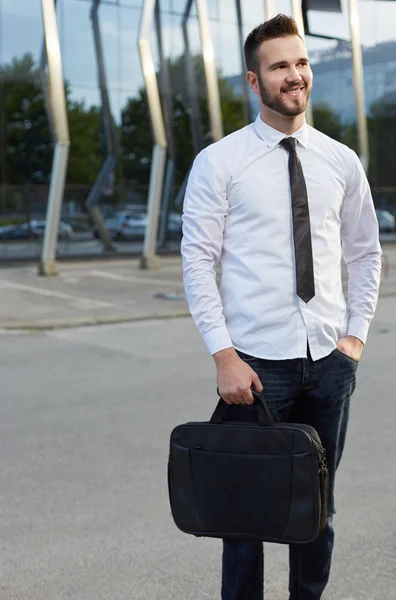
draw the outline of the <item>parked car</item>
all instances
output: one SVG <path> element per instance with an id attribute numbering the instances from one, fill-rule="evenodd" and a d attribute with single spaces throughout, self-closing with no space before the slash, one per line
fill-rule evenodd
<path id="1" fill-rule="evenodd" d="M 29 223 L 19 224 L 13 224 L 6 226 L 0 227 L 0 240 L 14 240 L 37 239 L 43 238 L 45 229 L 46 221 L 44 220 L 33 220 Z M 71 239 L 73 234 L 73 230 L 71 226 L 61 221 L 58 228 L 58 239 Z"/>
<path id="2" fill-rule="evenodd" d="M 9 225 L 0 227 L 0 240 L 19 240 L 28 239 L 29 235 L 28 228 L 24 225 L 13 224 Z"/>
<path id="3" fill-rule="evenodd" d="M 123 241 L 130 240 L 143 239 L 147 225 L 147 214 L 145 213 L 121 211 L 104 219 L 104 225 L 112 239 Z M 95 226 L 93 232 L 94 237 L 98 239 L 99 235 Z"/>
<path id="4" fill-rule="evenodd" d="M 396 229 L 396 220 L 394 216 L 387 210 L 377 209 L 376 213 L 379 225 L 379 232 L 394 232 Z"/>
<path id="5" fill-rule="evenodd" d="M 117 236 L 118 239 L 123 240 L 140 239 L 144 238 L 145 233 L 147 226 L 148 219 L 146 213 L 132 213 L 130 216 L 125 218 L 122 224 L 122 226 Z"/>
<path id="6" fill-rule="evenodd" d="M 30 230 L 32 237 L 41 239 L 44 235 L 46 224 L 46 220 L 31 220 L 30 223 Z M 72 227 L 68 224 L 60 220 L 58 228 L 58 235 L 59 239 L 71 239 L 73 235 L 73 231 Z M 24 227 L 29 228 L 28 223 Z"/>

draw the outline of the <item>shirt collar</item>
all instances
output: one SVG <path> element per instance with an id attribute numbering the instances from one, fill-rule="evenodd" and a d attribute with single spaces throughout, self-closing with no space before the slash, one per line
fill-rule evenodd
<path id="1" fill-rule="evenodd" d="M 306 122 L 290 136 L 288 136 L 282 132 L 273 128 L 267 124 L 261 119 L 260 115 L 259 113 L 254 123 L 254 129 L 259 136 L 265 143 L 270 151 L 277 146 L 284 137 L 292 137 L 297 139 L 298 143 L 307 149 L 308 143 L 308 139 L 309 133 L 308 126 Z"/>

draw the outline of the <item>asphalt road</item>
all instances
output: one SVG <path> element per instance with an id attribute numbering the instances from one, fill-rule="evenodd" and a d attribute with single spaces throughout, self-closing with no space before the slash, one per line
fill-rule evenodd
<path id="1" fill-rule="evenodd" d="M 215 368 L 189 318 L 153 321 L 41 333 L 1 333 L 0 338 L 0 370 L 2 390 L 0 405 L 0 531 L 0 599 L 7 600 L 214 600 L 219 599 L 221 554 L 220 541 L 191 538 L 178 531 L 171 520 L 166 485 L 166 467 L 169 435 L 174 425 L 191 420 L 207 420 L 215 406 Z M 346 454 L 339 472 L 336 521 L 337 539 L 332 577 L 325 600 L 396 600 L 396 466 L 394 445 L 396 424 L 395 382 L 396 300 L 382 297 L 358 373 L 358 387 L 354 397 Z M 287 600 L 287 547 L 266 545 L 266 600 Z"/>

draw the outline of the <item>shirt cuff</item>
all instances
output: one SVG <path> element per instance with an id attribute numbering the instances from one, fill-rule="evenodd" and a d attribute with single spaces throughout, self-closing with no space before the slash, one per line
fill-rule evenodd
<path id="1" fill-rule="evenodd" d="M 228 332 L 226 326 L 221 326 L 210 330 L 202 334 L 205 343 L 211 355 L 216 353 L 227 348 L 234 347 Z"/>
<path id="2" fill-rule="evenodd" d="M 370 322 L 369 320 L 362 317 L 358 315 L 354 315 L 349 318 L 348 324 L 347 331 L 346 335 L 350 335 L 355 337 L 361 340 L 364 345 L 367 339 Z"/>

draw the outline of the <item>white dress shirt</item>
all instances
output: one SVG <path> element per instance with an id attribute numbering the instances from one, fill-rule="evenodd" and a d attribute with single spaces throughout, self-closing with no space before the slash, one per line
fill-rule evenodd
<path id="1" fill-rule="evenodd" d="M 209 146 L 196 157 L 189 178 L 184 201 L 182 252 L 184 284 L 191 313 L 211 355 L 230 346 L 255 357 L 267 359 L 291 359 L 307 356 L 307 341 L 314 361 L 331 353 L 339 339 L 346 335 L 353 335 L 365 343 L 377 302 L 381 268 L 381 250 L 378 237 L 378 224 L 368 183 L 363 169 L 355 152 L 304 123 L 292 136 L 297 139 L 297 152 L 301 162 L 306 182 L 310 214 L 315 285 L 315 295 L 307 304 L 296 295 L 296 282 L 288 160 L 289 152 L 278 144 L 286 135 L 264 123 L 259 115 L 255 122 Z M 342 256 L 348 267 L 348 305 L 343 295 L 341 273 Z M 216 266 L 221 260 L 221 281 L 218 289 L 216 282 Z"/>

